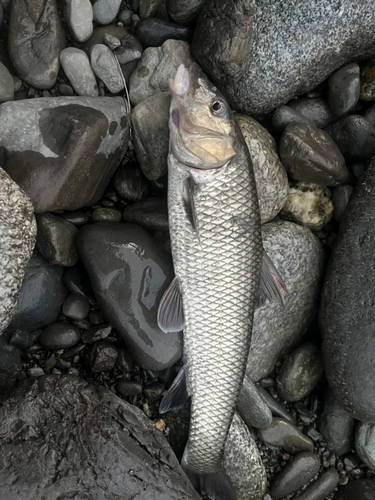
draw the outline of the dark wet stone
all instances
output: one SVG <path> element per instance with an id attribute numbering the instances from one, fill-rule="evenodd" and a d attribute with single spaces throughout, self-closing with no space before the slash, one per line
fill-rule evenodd
<path id="1" fill-rule="evenodd" d="M 88 316 L 88 318 L 91 324 L 96 325 L 97 325 L 101 324 L 105 322 L 105 319 L 102 313 L 98 310 L 94 311 L 91 311 Z"/>
<path id="2" fill-rule="evenodd" d="M 45 348 L 49 350 L 53 350 L 66 349 L 70 348 L 79 342 L 81 334 L 78 328 L 68 323 L 61 323 L 53 323 L 44 329 L 38 339 L 41 345 Z"/>
<path id="3" fill-rule="evenodd" d="M 269 427 L 272 422 L 272 415 L 271 411 L 266 403 L 259 393 L 256 386 L 245 376 L 236 405 L 236 410 L 249 428 L 253 427 L 261 429 Z"/>
<path id="4" fill-rule="evenodd" d="M 295 492 L 307 483 L 318 473 L 320 466 L 320 460 L 318 456 L 309 452 L 305 452 L 299 454 L 290 462 L 275 476 L 271 484 L 270 491 L 272 498 L 276 500 L 290 494 Z"/>
<path id="5" fill-rule="evenodd" d="M 82 263 L 80 262 L 72 267 L 66 270 L 64 274 L 64 283 L 70 292 L 87 298 L 89 301 L 91 303 L 95 301 L 95 296 L 91 284 L 90 279 Z"/>
<path id="6" fill-rule="evenodd" d="M 93 327 L 88 329 L 82 333 L 82 339 L 81 337 L 82 342 L 87 343 L 92 343 L 107 338 L 110 334 L 112 330 L 112 326 L 95 326 Z"/>
<path id="7" fill-rule="evenodd" d="M 22 350 L 25 350 L 32 346 L 37 340 L 39 336 L 40 331 L 31 333 L 32 332 L 25 332 L 17 330 L 10 334 L 9 339 L 9 344 Z"/>
<path id="8" fill-rule="evenodd" d="M 8 341 L 9 336 L 5 333 L 0 336 L 0 393 L 4 393 L 15 385 L 17 378 L 20 373 L 22 369 L 21 354 L 21 350 L 14 346 L 9 344 Z"/>
<path id="9" fill-rule="evenodd" d="M 166 335 L 157 327 L 156 318 L 158 305 L 163 294 L 173 277 L 172 267 L 169 259 L 162 251 L 158 249 L 152 239 L 144 229 L 133 224 L 117 223 L 110 224 L 98 223 L 84 226 L 80 231 L 77 238 L 78 250 L 91 279 L 100 308 L 109 322 L 115 329 L 119 337 L 123 339 L 135 363 L 142 368 L 160 370 L 172 365 L 181 357 L 182 351 L 181 337 L 179 333 Z M 106 254 L 106 260 L 101 257 Z M 107 276 L 111 276 L 110 283 Z"/>
<path id="10" fill-rule="evenodd" d="M 118 20 L 123 23 L 124 26 L 130 26 L 132 19 L 133 11 L 128 9 L 123 9 L 125 10 L 121 10 L 118 15 Z"/>
<path id="11" fill-rule="evenodd" d="M 144 100 L 135 106 L 132 112 L 132 118 L 135 150 L 143 172 L 146 177 L 151 180 L 155 180 L 167 173 L 168 168 L 167 163 L 167 159 L 169 148 L 169 129 L 168 125 L 171 94 L 170 92 L 161 92 Z M 152 121 L 148 118 L 153 115 Z"/>
<path id="12" fill-rule="evenodd" d="M 11 5 L 8 42 L 10 59 L 19 76 L 33 87 L 39 89 L 48 89 L 54 86 L 59 70 L 59 54 L 66 44 L 64 31 L 59 16 L 55 0 L 34 1 L 12 0 Z"/>
<path id="13" fill-rule="evenodd" d="M 181 469 L 164 436 L 138 408 L 127 403 L 102 386 L 94 387 L 81 379 L 70 376 L 57 377 L 52 375 L 24 385 L 0 408 L 0 418 L 3 438 L 1 442 L 0 477 L 3 500 L 26 500 L 42 498 L 55 499 L 69 495 L 77 498 L 130 498 L 129 495 L 144 500 L 166 499 L 171 500 L 196 500 L 200 498 Z M 45 452 L 49 464 L 47 468 L 40 468 L 41 450 Z M 86 458 L 91 456 L 89 468 Z"/>
<path id="14" fill-rule="evenodd" d="M 357 424 L 355 436 L 355 449 L 359 457 L 364 464 L 373 472 L 375 472 L 375 428 L 374 424 L 359 422 Z M 359 464 L 354 465 L 358 466 Z"/>
<path id="15" fill-rule="evenodd" d="M 294 111 L 299 113 L 306 118 L 314 122 L 314 126 L 319 129 L 324 128 L 332 123 L 336 118 L 333 114 L 329 108 L 326 100 L 322 98 L 318 97 L 316 98 L 306 98 L 294 99 L 288 102 L 288 106 L 290 106 Z"/>
<path id="16" fill-rule="evenodd" d="M 368 65 L 362 69 L 360 77 L 360 81 L 361 85 L 360 90 L 360 100 L 371 101 L 375 100 L 375 69 L 374 60 Z"/>
<path id="17" fill-rule="evenodd" d="M 196 18 L 202 7 L 205 1 L 206 0 L 168 0 L 167 5 L 169 14 L 173 21 L 184 25 L 188 24 Z"/>
<path id="18" fill-rule="evenodd" d="M 117 57 L 119 62 L 121 65 L 126 64 L 133 61 L 137 61 L 142 56 L 143 48 L 139 40 L 132 34 L 129 34 L 121 39 L 121 46 L 115 49 L 114 53 Z"/>
<path id="19" fill-rule="evenodd" d="M 168 224 L 168 212 L 166 200 L 157 198 L 150 198 L 140 201 L 125 208 L 123 215 L 123 221 L 137 224 L 148 230 L 162 230 L 167 231 L 169 227 Z"/>
<path id="20" fill-rule="evenodd" d="M 368 108 L 363 114 L 363 116 L 371 125 L 375 126 L 375 103 L 372 103 Z"/>
<path id="21" fill-rule="evenodd" d="M 61 209 L 74 210 L 94 203 L 100 199 L 113 173 L 117 167 L 127 147 L 129 133 L 124 102 L 122 98 L 107 97 L 99 98 L 75 97 L 38 98 L 36 99 L 5 103 L 0 107 L 0 145 L 7 150 L 4 168 L 10 175 L 30 197 L 36 213 Z M 22 137 L 22 141 L 15 141 L 14 137 Z"/>
<path id="22" fill-rule="evenodd" d="M 117 350 L 110 342 L 104 341 L 99 341 L 92 344 L 87 348 L 85 355 L 85 363 L 91 370 L 93 372 L 107 371 L 112 370 L 115 365 L 116 361 L 118 355 Z"/>
<path id="23" fill-rule="evenodd" d="M 159 247 L 166 252 L 170 254 L 172 253 L 171 251 L 171 247 L 170 236 L 168 231 L 152 231 L 151 234 L 154 240 Z"/>
<path id="24" fill-rule="evenodd" d="M 258 391 L 270 409 L 273 415 L 279 417 L 283 418 L 290 422 L 290 423 L 295 424 L 296 420 L 294 416 L 289 412 L 285 409 L 283 405 L 273 397 L 271 395 L 268 391 L 261 386 L 257 386 Z"/>
<path id="25" fill-rule="evenodd" d="M 36 245 L 42 256 L 46 258 L 50 263 L 63 266 L 74 266 L 78 261 L 78 253 L 74 241 L 75 237 L 78 232 L 77 228 L 69 222 L 56 215 L 48 213 L 36 214 L 37 224 L 38 228 Z"/>
<path id="26" fill-rule="evenodd" d="M 79 342 L 71 348 L 65 351 L 61 356 L 64 359 L 69 358 L 73 358 L 85 349 L 86 349 L 86 344 L 82 343 L 83 342 Z"/>
<path id="27" fill-rule="evenodd" d="M 147 182 L 138 164 L 134 162 L 129 162 L 121 166 L 116 171 L 113 180 L 115 189 L 124 201 L 131 203 L 134 203 L 142 200 L 147 197 L 149 190 Z"/>
<path id="28" fill-rule="evenodd" d="M 322 356 L 318 347 L 311 343 L 305 343 L 284 358 L 276 380 L 278 393 L 282 399 L 291 402 L 298 401 L 304 398 L 314 389 L 321 379 L 324 373 Z"/>
<path id="29" fill-rule="evenodd" d="M 375 423 L 375 387 L 373 383 L 374 368 L 375 342 L 372 325 L 375 321 L 375 312 L 371 304 L 375 282 L 375 276 L 371 270 L 374 266 L 375 210 L 375 160 L 372 161 L 366 172 L 357 183 L 341 222 L 335 246 L 332 252 L 325 279 L 319 320 L 323 339 L 322 349 L 327 379 L 337 399 L 346 411 L 353 417 L 363 421 Z"/>
<path id="30" fill-rule="evenodd" d="M 333 492 L 338 484 L 339 476 L 336 470 L 332 468 L 329 469 L 321 473 L 317 479 L 307 486 L 305 490 L 294 498 L 294 500 L 326 500 L 329 495 Z"/>
<path id="31" fill-rule="evenodd" d="M 333 500 L 351 500 L 355 499 L 366 500 L 373 500 L 375 496 L 375 480 L 365 479 L 360 479 L 350 482 L 344 486 L 339 488 L 338 492 L 335 493 Z"/>
<path id="32" fill-rule="evenodd" d="M 58 92 L 62 95 L 65 96 L 73 96 L 74 94 L 74 90 L 72 86 L 68 84 L 64 83 L 60 83 L 57 87 Z"/>
<path id="33" fill-rule="evenodd" d="M 69 318 L 77 320 L 82 320 L 88 315 L 90 306 L 89 301 L 84 297 L 80 295 L 70 294 L 65 300 L 62 307 L 62 313 Z"/>
<path id="34" fill-rule="evenodd" d="M 160 47 L 166 40 L 171 39 L 189 41 L 191 38 L 192 33 L 190 28 L 156 18 L 147 17 L 149 18 L 142 19 L 137 25 L 134 32 L 144 48 L 151 47 Z"/>
<path id="35" fill-rule="evenodd" d="M 162 394 L 165 388 L 165 383 L 156 382 L 149 385 L 142 390 L 149 401 L 150 402 L 155 402 Z"/>
<path id="36" fill-rule="evenodd" d="M 334 208 L 333 214 L 333 218 L 336 222 L 340 222 L 342 218 L 350 198 L 353 188 L 351 185 L 341 185 L 343 186 L 338 186 L 332 189 L 331 193 L 332 201 Z"/>
<path id="37" fill-rule="evenodd" d="M 85 224 L 89 221 L 89 216 L 86 211 L 82 210 L 75 210 L 77 211 L 65 212 L 60 215 L 60 217 L 66 221 L 77 226 L 79 226 Z"/>
<path id="38" fill-rule="evenodd" d="M 344 183 L 347 179 L 349 174 L 345 165 L 345 161 L 339 149 L 332 139 L 327 133 L 323 131 L 305 124 L 294 124 L 286 126 L 280 141 L 280 156 L 286 169 L 294 179 L 307 182 L 329 186 L 334 186 Z"/>
<path id="39" fill-rule="evenodd" d="M 224 94 L 235 109 L 253 115 L 260 115 L 272 111 L 275 107 L 311 90 L 326 79 L 337 68 L 360 57 L 365 59 L 375 55 L 375 47 L 373 43 L 373 24 L 375 20 L 375 13 L 372 8 L 372 0 L 366 0 L 360 3 L 345 0 L 340 5 L 342 15 L 338 16 L 334 1 L 311 0 L 308 5 L 290 0 L 270 4 L 269 0 L 252 1 L 238 0 L 234 10 L 232 3 L 225 0 L 207 0 L 199 17 L 192 46 L 192 53 L 195 59 Z M 327 33 L 330 33 L 330 47 L 327 49 Z"/>
<path id="40" fill-rule="evenodd" d="M 333 114 L 337 116 L 341 116 L 347 113 L 353 109 L 357 103 L 360 95 L 360 69 L 358 64 L 352 63 L 342 67 L 331 75 L 328 81 L 328 105 Z"/>
<path id="41" fill-rule="evenodd" d="M 124 37 L 130 33 L 129 28 L 117 26 L 116 23 L 112 25 L 103 26 L 94 28 L 92 36 L 85 42 L 81 44 L 75 44 L 80 48 L 89 54 L 91 47 L 97 44 L 104 44 L 104 36 L 107 34 L 112 36 L 121 40 Z"/>
<path id="42" fill-rule="evenodd" d="M 142 393 L 142 385 L 141 383 L 134 380 L 119 380 L 116 385 L 116 390 L 118 394 L 124 397 L 136 396 L 137 395 Z"/>
<path id="43" fill-rule="evenodd" d="M 133 360 L 132 359 L 128 352 L 124 349 L 119 347 L 118 352 L 118 356 L 116 362 L 116 366 L 124 373 L 130 373 L 132 370 L 134 366 Z"/>
<path id="44" fill-rule="evenodd" d="M 370 124 L 368 120 L 360 115 L 351 115 L 337 121 L 326 129 L 339 148 L 343 155 L 349 158 L 360 160 L 371 158 L 375 151 L 375 127 Z"/>
<path id="45" fill-rule="evenodd" d="M 99 207 L 101 208 L 96 208 L 93 212 L 90 218 L 91 222 L 119 222 L 121 219 L 121 211 L 111 208 L 105 208 Z"/>
<path id="46" fill-rule="evenodd" d="M 21 289 L 17 307 L 9 327 L 11 329 L 18 329 L 24 331 L 33 332 L 53 322 L 58 318 L 61 306 L 67 294 L 67 291 L 63 283 L 63 272 L 64 268 L 60 266 L 52 265 L 37 252 L 35 251 L 26 267 L 25 274 Z"/>
<path id="47" fill-rule="evenodd" d="M 285 420 L 280 418 L 273 418 L 270 426 L 265 429 L 258 429 L 257 433 L 260 439 L 265 443 L 271 446 L 276 446 L 281 447 L 288 453 L 295 454 L 299 452 L 306 451 L 312 452 L 314 449 L 314 444 L 310 439 L 299 431 L 297 427 Z"/>
<path id="48" fill-rule="evenodd" d="M 285 105 L 282 105 L 275 109 L 272 115 L 272 127 L 276 132 L 281 134 L 288 124 L 306 124 L 315 127 L 315 122 L 311 119 L 304 116 L 290 107 Z"/>
<path id="49" fill-rule="evenodd" d="M 58 369 L 62 370 L 66 370 L 70 368 L 71 366 L 71 362 L 64 359 L 58 357 L 57 359 L 56 357 L 56 362 L 55 367 Z"/>

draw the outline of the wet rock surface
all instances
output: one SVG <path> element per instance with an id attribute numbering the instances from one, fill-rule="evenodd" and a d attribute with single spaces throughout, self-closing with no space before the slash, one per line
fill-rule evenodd
<path id="1" fill-rule="evenodd" d="M 38 229 L 37 238 L 37 247 L 41 255 L 48 260 L 51 264 L 55 264 L 63 266 L 74 266 L 78 261 L 78 255 L 74 240 L 78 230 L 74 225 L 55 215 L 46 213 L 36 215 Z"/>
<path id="2" fill-rule="evenodd" d="M 76 496 L 94 496 L 99 499 L 109 495 L 132 496 L 150 500 L 160 495 L 164 498 L 190 500 L 199 498 L 183 472 L 160 431 L 136 408 L 123 401 L 103 387 L 95 388 L 79 378 L 68 376 L 61 378 L 49 376 L 27 384 L 19 389 L 1 408 L 1 432 L 8 437 L 2 444 L 2 455 L 0 461 L 0 472 L 3 495 L 10 500 L 48 497 L 56 499 L 70 492 Z M 23 472 L 25 467 L 32 467 L 34 474 L 26 476 Z M 24 428 L 23 436 L 16 430 L 23 421 Z M 39 468 L 41 449 L 45 467 Z M 87 467 L 87 457 L 91 457 L 92 466 Z M 54 425 L 56 417 L 61 425 Z M 18 458 L 9 462 L 9 457 Z M 59 469 L 58 478 L 54 477 Z M 33 439 L 26 438 L 32 435 Z"/>
<path id="3" fill-rule="evenodd" d="M 372 187 L 375 181 L 375 162 L 373 161 L 353 192 L 351 199 L 340 225 L 337 242 L 330 260 L 323 292 L 320 315 L 320 321 L 323 337 L 323 353 L 327 378 L 336 397 L 345 410 L 353 417 L 366 422 L 375 423 L 374 388 L 368 373 L 372 373 L 372 361 L 374 346 L 371 326 L 373 319 L 372 308 L 368 306 L 373 287 L 373 275 L 369 270 L 373 264 L 373 243 L 374 225 L 373 208 L 375 204 Z"/>

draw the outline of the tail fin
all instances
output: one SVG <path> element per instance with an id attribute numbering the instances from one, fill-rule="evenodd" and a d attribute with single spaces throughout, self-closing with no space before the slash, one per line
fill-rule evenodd
<path id="1" fill-rule="evenodd" d="M 185 466 L 181 464 L 183 469 L 196 491 L 201 495 L 205 494 L 212 500 L 237 500 L 237 497 L 226 474 L 222 469 L 215 473 L 209 474 L 197 474 L 193 473 Z"/>

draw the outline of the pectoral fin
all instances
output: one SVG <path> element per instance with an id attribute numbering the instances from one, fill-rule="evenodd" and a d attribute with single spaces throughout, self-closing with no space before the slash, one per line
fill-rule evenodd
<path id="1" fill-rule="evenodd" d="M 277 299 L 280 303 L 284 305 L 283 292 L 288 293 L 285 285 L 280 275 L 274 266 L 272 262 L 269 257 L 263 249 L 263 254 L 261 266 L 261 273 L 259 289 L 257 301 L 257 305 L 261 306 L 265 303 L 266 299 L 272 300 Z"/>
<path id="2" fill-rule="evenodd" d="M 184 327 L 184 318 L 182 298 L 180 290 L 179 280 L 177 276 L 176 276 L 171 283 L 163 295 L 159 305 L 157 320 L 159 328 L 166 333 L 182 331 Z"/>
<path id="3" fill-rule="evenodd" d="M 184 407 L 190 396 L 187 391 L 186 381 L 185 374 L 185 370 L 186 369 L 182 368 L 172 383 L 170 387 L 165 395 L 162 400 L 159 407 L 159 413 L 163 414 L 171 410 L 176 410 Z"/>
<path id="4" fill-rule="evenodd" d="M 198 234 L 197 219 L 195 208 L 195 204 L 194 199 L 196 192 L 196 186 L 194 181 L 190 174 L 184 179 L 183 190 L 183 201 L 185 210 L 187 217 L 195 232 Z"/>

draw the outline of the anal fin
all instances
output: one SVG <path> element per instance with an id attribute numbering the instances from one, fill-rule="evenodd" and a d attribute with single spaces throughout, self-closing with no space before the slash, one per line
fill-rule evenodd
<path id="1" fill-rule="evenodd" d="M 184 327 L 184 318 L 182 298 L 180 290 L 179 278 L 176 276 L 164 293 L 160 302 L 157 317 L 157 322 L 160 329 L 166 333 L 182 331 Z"/>
<path id="2" fill-rule="evenodd" d="M 263 254 L 261 266 L 261 272 L 259 290 L 257 300 L 257 305 L 261 306 L 265 303 L 266 299 L 272 300 L 276 299 L 282 304 L 284 305 L 283 293 L 288 293 L 285 285 L 283 280 L 273 264 L 267 253 L 263 250 Z"/>
<path id="3" fill-rule="evenodd" d="M 190 396 L 189 395 L 187 390 L 185 372 L 185 368 L 182 368 L 179 372 L 165 395 L 162 400 L 159 407 L 159 413 L 163 414 L 167 412 L 167 411 L 176 410 L 184 407 Z"/>

